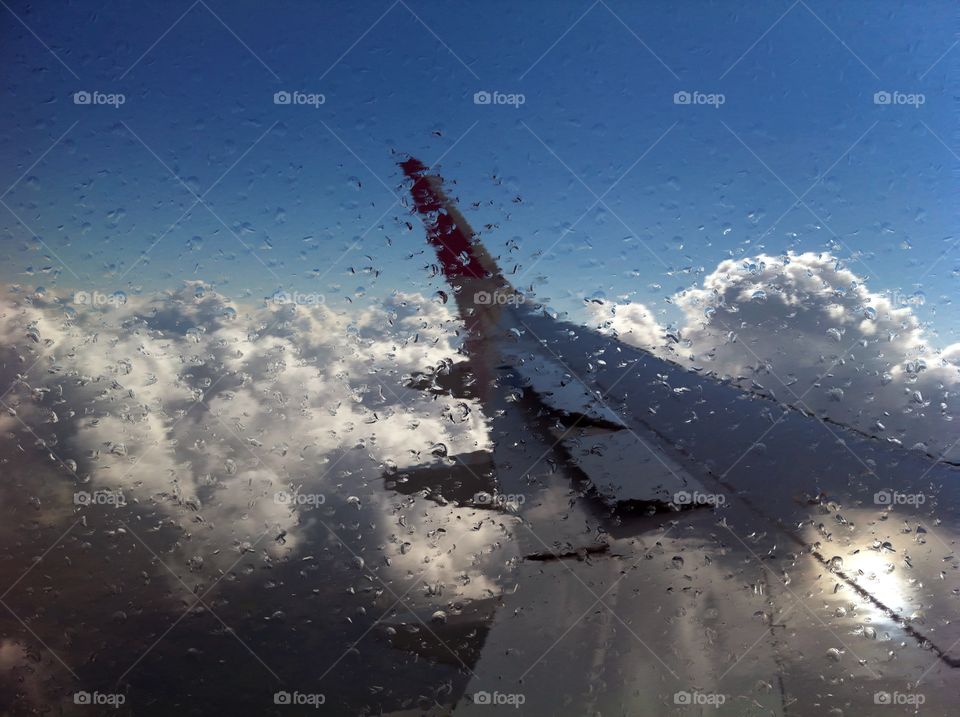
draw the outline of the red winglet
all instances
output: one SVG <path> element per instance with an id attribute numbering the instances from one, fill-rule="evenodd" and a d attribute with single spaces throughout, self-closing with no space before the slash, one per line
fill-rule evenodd
<path id="1" fill-rule="evenodd" d="M 447 198 L 442 188 L 442 178 L 435 174 L 427 174 L 428 168 L 414 157 L 400 163 L 406 176 L 413 181 L 411 192 L 417 212 L 421 215 L 427 230 L 428 241 L 435 249 L 447 281 L 464 277 L 480 279 L 489 278 L 499 273 L 496 266 L 484 250 L 475 243 L 473 230 L 451 200 Z"/>

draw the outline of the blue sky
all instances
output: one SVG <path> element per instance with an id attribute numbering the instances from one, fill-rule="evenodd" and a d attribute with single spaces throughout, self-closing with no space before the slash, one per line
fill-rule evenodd
<path id="1" fill-rule="evenodd" d="M 591 294 L 640 301 L 672 317 L 665 297 L 696 284 L 725 257 L 830 250 L 879 292 L 925 293 L 921 315 L 951 344 L 960 322 L 950 298 L 958 289 L 956 235 L 957 106 L 949 77 L 957 75 L 956 10 L 946 1 L 917 8 L 898 3 L 535 3 L 341 2 L 272 4 L 207 1 L 125 5 L 9 3 L 0 13 L 5 100 L 0 111 L 0 190 L 15 184 L 0 204 L 2 279 L 20 284 L 151 292 L 201 278 L 231 296 L 263 297 L 278 288 L 323 292 L 332 303 L 405 291 L 444 288 L 429 276 L 422 229 L 408 230 L 397 153 L 413 153 L 451 179 L 476 228 L 493 225 L 483 236 L 521 283 L 573 315 Z M 523 106 L 476 105 L 472 97 L 479 90 L 524 94 Z M 81 90 L 124 94 L 122 106 L 73 104 L 73 94 Z M 277 90 L 324 94 L 320 107 L 273 104 Z M 724 95 L 721 106 L 675 104 L 677 91 Z M 923 105 L 874 103 L 877 91 L 923 96 Z"/>

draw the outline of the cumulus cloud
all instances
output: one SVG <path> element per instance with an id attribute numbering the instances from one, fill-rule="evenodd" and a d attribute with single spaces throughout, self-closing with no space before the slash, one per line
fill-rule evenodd
<path id="1" fill-rule="evenodd" d="M 431 449 L 441 443 L 450 454 L 473 451 L 488 445 L 483 414 L 468 402 L 436 397 L 404 387 L 403 377 L 444 361 L 459 361 L 455 319 L 447 308 L 421 296 L 398 294 L 381 303 L 342 314 L 322 305 L 263 304 L 256 306 L 237 305 L 198 282 L 164 295 L 78 305 L 73 296 L 8 292 L 0 302 L 0 336 L 5 407 L 0 426 L 25 448 L 16 461 L 38 460 L 41 471 L 54 473 L 56 490 L 41 502 L 48 515 L 72 512 L 75 492 L 113 491 L 125 500 L 160 510 L 192 537 L 191 553 L 174 557 L 184 562 L 204 554 L 210 569 L 228 567 L 235 559 L 219 551 L 225 546 L 241 549 L 267 534 L 262 546 L 274 555 L 291 551 L 298 545 L 300 510 L 276 495 L 320 495 L 327 508 L 368 499 L 374 492 L 367 482 L 345 480 L 353 471 L 376 471 L 388 463 L 403 466 L 436 460 Z"/>
<path id="2" fill-rule="evenodd" d="M 939 352 L 931 345 L 911 303 L 870 291 L 865 282 L 832 255 L 807 253 L 777 257 L 762 255 L 742 260 L 726 260 L 702 280 L 702 286 L 676 294 L 671 300 L 684 314 L 678 330 L 659 326 L 648 309 L 639 304 L 594 307 L 593 314 L 603 330 L 615 333 L 624 341 L 649 350 L 662 357 L 687 365 L 868 433 L 953 460 L 960 460 L 954 416 L 960 381 L 960 349 L 956 343 Z"/>
<path id="3" fill-rule="evenodd" d="M 657 321 L 653 314 L 645 305 L 638 303 L 608 306 L 604 304 L 590 303 L 588 306 L 592 319 L 598 323 L 605 332 L 615 334 L 628 344 L 644 347 L 652 347 L 660 345 L 663 341 L 665 330 Z"/>

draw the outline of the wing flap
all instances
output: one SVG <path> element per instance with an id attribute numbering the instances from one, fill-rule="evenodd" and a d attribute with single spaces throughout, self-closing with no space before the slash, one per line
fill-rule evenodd
<path id="1" fill-rule="evenodd" d="M 511 369 L 520 376 L 524 386 L 534 392 L 543 404 L 555 411 L 568 415 L 584 416 L 589 423 L 616 429 L 627 428 L 626 424 L 611 410 L 595 398 L 586 388 L 583 383 L 571 375 L 559 364 L 543 356 L 537 355 L 525 361 L 511 361 Z"/>
<path id="2" fill-rule="evenodd" d="M 652 434 L 645 436 L 632 430 L 587 432 L 583 435 L 564 437 L 562 444 L 578 467 L 589 479 L 603 500 L 614 506 L 633 504 L 675 505 L 681 507 L 708 503 L 707 492 L 703 485 L 660 447 L 661 440 Z"/>

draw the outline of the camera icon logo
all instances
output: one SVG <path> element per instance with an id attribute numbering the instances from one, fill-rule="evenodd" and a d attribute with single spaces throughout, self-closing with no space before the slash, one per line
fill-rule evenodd
<path id="1" fill-rule="evenodd" d="M 691 93 L 684 91 L 679 91 L 673 94 L 673 100 L 674 104 L 681 105 L 686 105 L 691 104 L 692 98 Z"/>
<path id="2" fill-rule="evenodd" d="M 273 94 L 273 100 L 274 104 L 279 105 L 287 105 L 291 104 L 292 98 L 291 92 L 285 91 L 279 91 Z"/>
<path id="3" fill-rule="evenodd" d="M 879 91 L 874 93 L 874 104 L 881 105 L 887 105 L 891 104 L 892 100 L 892 96 L 890 92 L 886 91 Z"/>
<path id="4" fill-rule="evenodd" d="M 874 503 L 877 505 L 891 505 L 893 501 L 891 492 L 887 491 L 880 491 L 874 494 Z"/>
<path id="5" fill-rule="evenodd" d="M 491 104 L 492 100 L 492 96 L 490 92 L 486 91 L 479 91 L 473 94 L 473 98 L 474 104 L 479 105 L 487 105 Z"/>
<path id="6" fill-rule="evenodd" d="M 892 697 L 891 693 L 883 691 L 878 692 L 874 693 L 874 704 L 881 705 L 888 705 L 892 704 Z"/>
<path id="7" fill-rule="evenodd" d="M 79 291 L 74 294 L 74 303 L 78 305 L 86 305 L 90 303 L 90 296 L 88 292 L 83 291 Z"/>
<path id="8" fill-rule="evenodd" d="M 674 503 L 677 505 L 688 505 L 692 503 L 693 498 L 692 494 L 686 491 L 678 491 L 674 496 Z"/>
<path id="9" fill-rule="evenodd" d="M 491 704 L 491 693 L 484 691 L 479 691 L 474 694 L 473 700 L 474 704 L 483 705 L 487 705 Z"/>
<path id="10" fill-rule="evenodd" d="M 274 694 L 274 704 L 279 705 L 290 705 L 292 702 L 292 697 L 291 693 L 284 691 L 279 691 Z"/>
<path id="11" fill-rule="evenodd" d="M 109 707 L 115 710 L 126 703 L 126 695 L 119 693 L 109 693 L 78 691 L 73 694 L 73 700 L 76 705 L 92 706 L 92 705 Z"/>
<path id="12" fill-rule="evenodd" d="M 692 697 L 691 693 L 685 691 L 681 691 L 674 694 L 674 703 L 678 705 L 692 705 Z"/>
<path id="13" fill-rule="evenodd" d="M 92 100 L 92 96 L 90 92 L 86 91 L 78 91 L 73 94 L 73 100 L 74 104 L 79 105 L 87 105 L 91 104 Z"/>

